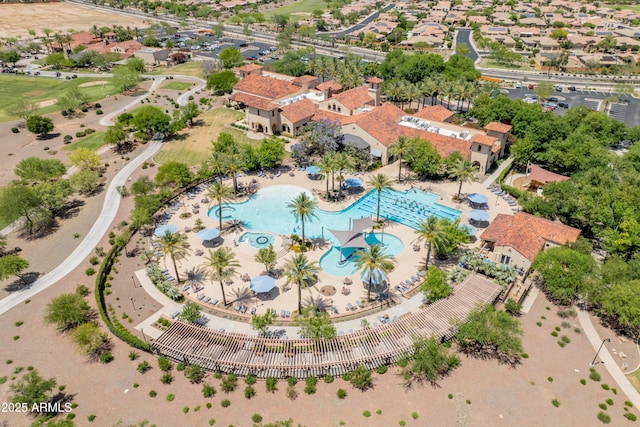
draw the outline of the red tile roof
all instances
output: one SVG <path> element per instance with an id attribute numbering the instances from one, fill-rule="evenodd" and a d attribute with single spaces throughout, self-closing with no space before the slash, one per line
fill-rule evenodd
<path id="1" fill-rule="evenodd" d="M 317 85 L 316 89 L 324 92 L 330 89 L 335 93 L 336 92 L 342 89 L 342 86 L 334 81 L 335 80 L 329 80 L 324 82 Z"/>
<path id="2" fill-rule="evenodd" d="M 483 128 L 490 131 L 494 131 L 500 133 L 508 133 L 512 128 L 512 126 L 506 124 L 495 122 L 490 122 Z"/>
<path id="3" fill-rule="evenodd" d="M 522 212 L 517 212 L 514 216 L 499 214 L 484 231 L 480 237 L 484 241 L 494 242 L 495 245 L 511 247 L 531 261 L 543 250 L 546 242 L 562 245 L 576 242 L 581 230 Z"/>
<path id="4" fill-rule="evenodd" d="M 493 146 L 496 141 L 496 139 L 497 138 L 482 134 L 475 134 L 471 137 L 471 141 L 475 142 L 481 145 L 485 145 L 491 147 Z"/>
<path id="5" fill-rule="evenodd" d="M 312 118 L 312 120 L 317 122 L 329 120 L 332 123 L 338 123 L 342 126 L 348 124 L 355 123 L 357 119 L 363 116 L 365 114 L 353 115 L 345 115 L 339 114 L 326 110 L 318 109 Z"/>
<path id="6" fill-rule="evenodd" d="M 531 181 L 535 181 L 543 183 L 552 182 L 560 182 L 565 181 L 571 179 L 565 176 L 548 171 L 534 164 L 531 164 L 529 172 L 527 176 Z"/>
<path id="7" fill-rule="evenodd" d="M 418 138 L 429 141 L 442 157 L 446 157 L 457 151 L 461 154 L 463 158 L 467 158 L 470 153 L 470 143 L 462 139 L 454 138 L 440 134 L 401 125 L 398 123 L 400 119 L 405 113 L 393 104 L 384 104 L 367 113 L 355 116 L 357 117 L 356 124 L 366 132 L 382 144 L 387 147 L 394 143 L 401 135 L 410 138 Z"/>
<path id="8" fill-rule="evenodd" d="M 101 40 L 97 39 L 88 31 L 83 31 L 85 32 L 80 32 L 72 34 L 71 39 L 70 45 L 72 49 L 77 47 L 81 45 L 88 45 L 94 43 L 101 42 Z"/>
<path id="9" fill-rule="evenodd" d="M 433 106 L 428 106 L 413 114 L 414 117 L 416 117 L 427 120 L 443 122 L 447 120 L 455 114 L 449 110 L 441 105 L 435 105 Z"/>
<path id="10" fill-rule="evenodd" d="M 318 105 L 315 103 L 305 98 L 305 99 L 285 106 L 281 108 L 281 116 L 287 119 L 293 123 L 297 122 L 304 119 L 309 119 L 315 114 L 318 109 Z"/>
<path id="11" fill-rule="evenodd" d="M 350 110 L 363 106 L 374 101 L 374 99 L 369 95 L 367 87 L 361 86 L 346 91 L 336 95 L 332 98 L 339 102 L 343 105 Z"/>
<path id="12" fill-rule="evenodd" d="M 239 91 L 248 93 L 272 100 L 276 100 L 293 94 L 299 91 L 300 87 L 292 84 L 291 82 L 257 74 L 249 74 L 239 81 L 234 87 L 234 92 Z"/>
<path id="13" fill-rule="evenodd" d="M 251 63 L 253 64 L 247 64 L 237 69 L 240 71 L 249 73 L 249 72 L 258 70 L 263 69 L 263 66 L 257 64 Z"/>
<path id="14" fill-rule="evenodd" d="M 292 84 L 300 85 L 304 83 L 313 82 L 317 81 L 317 77 L 308 75 L 304 75 L 296 78 L 292 80 Z"/>
<path id="15" fill-rule="evenodd" d="M 260 109 L 266 111 L 271 111 L 279 108 L 279 105 L 270 101 L 267 99 L 248 94 L 241 92 L 237 92 L 232 94 L 229 98 L 230 99 L 248 106 Z"/>

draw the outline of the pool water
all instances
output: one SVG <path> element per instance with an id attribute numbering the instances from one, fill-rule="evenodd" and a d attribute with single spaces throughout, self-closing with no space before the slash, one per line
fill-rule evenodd
<path id="1" fill-rule="evenodd" d="M 275 243 L 275 237 L 273 234 L 264 232 L 257 233 L 255 232 L 246 232 L 242 234 L 238 242 L 248 242 L 250 246 L 259 249 L 267 247 Z"/>
<path id="2" fill-rule="evenodd" d="M 355 259 L 354 255 L 357 249 L 353 248 L 347 248 L 343 249 L 341 258 L 340 253 L 340 248 L 335 245 L 320 258 L 320 266 L 324 272 L 334 276 L 342 277 L 351 275 L 357 272 L 355 265 Z M 404 249 L 404 244 L 399 238 L 391 234 L 385 233 L 366 233 L 365 241 L 369 244 L 383 244 L 384 251 L 387 255 L 398 256 Z M 339 262 L 342 259 L 347 261 L 343 263 Z"/>
<path id="3" fill-rule="evenodd" d="M 305 192 L 312 198 L 314 197 L 310 191 L 300 187 L 289 185 L 278 185 L 261 189 L 244 202 L 223 204 L 223 219 L 239 219 L 248 230 L 260 230 L 282 235 L 301 234 L 300 224 L 294 217 L 287 206 L 300 193 Z M 462 212 L 436 203 L 440 196 L 436 194 L 416 189 L 408 190 L 404 192 L 391 189 L 382 191 L 380 213 L 382 217 L 417 230 L 420 222 L 427 217 L 433 215 L 455 221 Z M 316 209 L 315 217 L 305 219 L 305 237 L 323 237 L 329 239 L 334 246 L 338 242 L 326 229 L 349 230 L 350 220 L 375 216 L 377 207 L 377 192 L 372 190 L 342 211 L 333 212 Z M 211 219 L 218 220 L 218 205 L 213 205 L 208 214 Z"/>

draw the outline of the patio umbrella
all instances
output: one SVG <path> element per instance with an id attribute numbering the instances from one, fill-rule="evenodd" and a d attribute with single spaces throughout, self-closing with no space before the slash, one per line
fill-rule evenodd
<path id="1" fill-rule="evenodd" d="M 471 210 L 468 215 L 471 220 L 476 221 L 488 221 L 490 216 L 487 212 L 479 210 Z"/>
<path id="2" fill-rule="evenodd" d="M 197 237 L 202 240 L 205 241 L 213 240 L 213 239 L 217 238 L 220 234 L 219 230 L 216 228 L 205 228 L 203 229 L 197 233 Z"/>
<path id="3" fill-rule="evenodd" d="M 352 177 L 354 178 L 349 178 L 344 181 L 345 186 L 348 187 L 363 187 L 364 183 L 361 178 Z"/>
<path id="4" fill-rule="evenodd" d="M 275 281 L 272 277 L 263 275 L 264 276 L 258 276 L 251 280 L 250 285 L 251 290 L 257 293 L 263 293 L 271 291 L 275 286 Z"/>
<path id="5" fill-rule="evenodd" d="M 306 173 L 310 175 L 315 175 L 319 173 L 320 171 L 319 167 L 314 165 L 310 166 L 308 166 L 305 170 Z"/>
<path id="6" fill-rule="evenodd" d="M 471 236 L 475 236 L 477 230 L 474 226 L 467 224 L 461 224 L 461 226 L 460 227 L 466 230 L 468 235 Z"/>
<path id="7" fill-rule="evenodd" d="M 171 231 L 169 232 L 174 233 L 177 231 L 177 226 L 176 226 L 172 224 L 164 224 L 166 225 L 161 225 L 156 228 L 154 232 L 154 235 L 158 237 L 162 237 L 167 231 Z"/>
<path id="8" fill-rule="evenodd" d="M 472 203 L 477 204 L 486 204 L 488 201 L 488 197 L 482 194 L 477 193 L 473 193 L 468 196 L 468 200 Z"/>

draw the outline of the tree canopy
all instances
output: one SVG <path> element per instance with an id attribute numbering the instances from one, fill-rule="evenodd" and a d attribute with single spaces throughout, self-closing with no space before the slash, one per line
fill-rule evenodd
<path id="1" fill-rule="evenodd" d="M 16 166 L 14 173 L 21 178 L 30 181 L 45 181 L 54 178 L 58 178 L 65 174 L 66 168 L 60 160 L 54 159 L 44 159 L 36 157 L 29 157 L 20 161 Z"/>
<path id="2" fill-rule="evenodd" d="M 54 128 L 53 122 L 50 118 L 38 115 L 31 115 L 27 120 L 26 126 L 29 131 L 42 137 L 44 137 L 50 133 Z"/>
<path id="3" fill-rule="evenodd" d="M 91 313 L 91 309 L 84 298 L 80 295 L 72 293 L 70 294 L 63 294 L 51 300 L 47 305 L 45 311 L 45 322 L 49 324 L 55 324 L 59 330 L 69 330 L 87 322 Z"/>

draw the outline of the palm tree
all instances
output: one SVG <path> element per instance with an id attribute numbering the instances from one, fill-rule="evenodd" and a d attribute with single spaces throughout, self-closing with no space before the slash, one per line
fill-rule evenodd
<path id="1" fill-rule="evenodd" d="M 330 176 L 333 172 L 334 168 L 333 160 L 331 154 L 333 153 L 328 153 L 321 158 L 317 164 L 319 171 L 323 176 L 326 181 L 326 197 L 329 198 L 329 180 Z"/>
<path id="2" fill-rule="evenodd" d="M 235 268 L 239 267 L 239 263 L 235 260 L 235 253 L 229 249 L 223 247 L 214 251 L 208 250 L 209 255 L 205 259 L 202 267 L 210 273 L 211 280 L 218 280 L 221 288 L 223 301 L 224 305 L 227 305 L 226 297 L 224 287 L 224 281 L 237 275 Z"/>
<path id="3" fill-rule="evenodd" d="M 355 165 L 354 159 L 346 152 L 341 152 L 335 154 L 335 168 L 338 173 L 339 189 L 339 197 L 343 196 L 342 195 L 342 184 L 343 178 L 342 171 L 352 171 Z"/>
<path id="4" fill-rule="evenodd" d="M 428 264 L 432 251 L 432 247 L 442 245 L 445 243 L 446 235 L 441 221 L 435 216 L 430 216 L 420 222 L 417 230 L 415 232 L 418 236 L 415 240 L 415 242 L 420 243 L 425 242 L 427 253 L 425 260 L 425 270 L 428 266 Z"/>
<path id="5" fill-rule="evenodd" d="M 315 262 L 310 262 L 305 254 L 300 253 L 295 255 L 290 259 L 285 261 L 284 268 L 284 274 L 286 277 L 286 285 L 295 284 L 298 288 L 298 313 L 302 313 L 302 307 L 301 290 L 303 286 L 307 287 L 315 282 L 315 275 L 319 270 L 319 265 Z"/>
<path id="6" fill-rule="evenodd" d="M 468 160 L 457 160 L 452 166 L 451 170 L 449 171 L 449 175 L 455 179 L 459 183 L 459 187 L 457 195 L 457 199 L 460 199 L 461 189 L 464 182 L 472 182 L 478 169 Z"/>
<path id="7" fill-rule="evenodd" d="M 217 201 L 218 205 L 219 227 L 220 232 L 222 232 L 222 212 L 223 202 L 229 201 L 233 196 L 231 188 L 230 188 L 220 181 L 216 181 L 209 188 L 208 192 L 208 196 Z"/>
<path id="8" fill-rule="evenodd" d="M 301 231 L 302 243 L 304 246 L 305 238 L 305 219 L 315 217 L 315 210 L 317 205 L 314 199 L 310 198 L 306 192 L 302 192 L 290 202 L 287 206 L 296 219 L 301 221 Z"/>
<path id="9" fill-rule="evenodd" d="M 392 102 L 397 105 L 399 99 L 400 99 L 402 91 L 402 83 L 400 80 L 394 79 L 384 86 L 384 93 L 388 100 Z"/>
<path id="10" fill-rule="evenodd" d="M 211 157 L 204 162 L 206 166 L 214 176 L 219 177 L 226 171 L 226 163 L 227 159 L 225 153 L 216 151 L 213 151 Z"/>
<path id="11" fill-rule="evenodd" d="M 394 257 L 386 254 L 380 245 L 374 244 L 367 248 L 359 249 L 355 254 L 355 260 L 356 268 L 361 271 L 361 276 L 362 280 L 368 283 L 368 287 L 367 300 L 369 301 L 372 286 L 374 282 L 380 284 L 388 280 L 387 276 L 394 268 Z"/>
<path id="12" fill-rule="evenodd" d="M 237 193 L 238 187 L 237 177 L 238 173 L 244 171 L 243 160 L 239 145 L 236 143 L 229 146 L 227 152 L 225 156 L 226 160 L 226 169 L 227 173 L 231 174 L 233 185 L 234 197 Z"/>
<path id="13" fill-rule="evenodd" d="M 391 180 L 385 175 L 381 173 L 378 173 L 369 180 L 368 185 L 377 191 L 377 214 L 376 221 L 380 222 L 380 210 L 381 194 L 383 190 L 387 189 L 392 187 Z"/>
<path id="14" fill-rule="evenodd" d="M 433 78 L 422 81 L 421 84 L 421 88 L 424 96 L 428 96 L 431 97 L 431 101 L 430 105 L 434 105 L 438 92 L 438 86 L 436 82 Z M 423 106 L 427 102 L 423 102 Z"/>
<path id="15" fill-rule="evenodd" d="M 422 97 L 422 92 L 420 88 L 417 84 L 408 84 L 407 86 L 406 93 L 408 98 L 409 104 L 409 108 L 411 108 L 411 105 L 413 101 L 417 101 L 417 105 L 418 104 L 416 109 L 419 109 L 420 102 L 419 102 L 421 95 Z"/>
<path id="16" fill-rule="evenodd" d="M 389 154 L 393 156 L 398 158 L 399 169 L 398 176 L 398 181 L 401 182 L 401 176 L 403 156 L 409 152 L 411 148 L 412 141 L 404 136 L 400 136 L 390 147 Z"/>
<path id="17" fill-rule="evenodd" d="M 177 281 L 180 282 L 180 277 L 178 273 L 176 259 L 183 259 L 190 251 L 187 236 L 178 232 L 172 232 L 168 230 L 158 239 L 158 248 L 165 258 L 168 254 L 172 261 Z"/>

